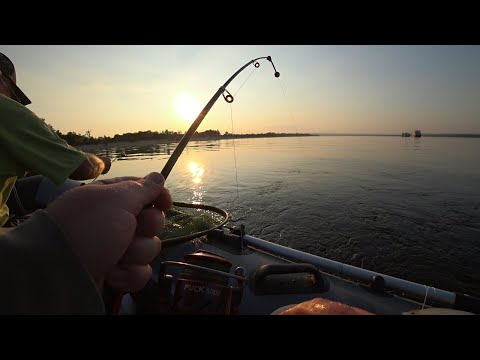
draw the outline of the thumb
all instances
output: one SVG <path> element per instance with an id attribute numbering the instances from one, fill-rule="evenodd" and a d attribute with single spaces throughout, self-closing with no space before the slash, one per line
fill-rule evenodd
<path id="1" fill-rule="evenodd" d="M 115 191 L 121 194 L 122 206 L 124 209 L 136 215 L 138 215 L 143 208 L 148 205 L 153 203 L 158 197 L 164 188 L 164 183 L 165 181 L 163 177 L 160 173 L 152 172 L 143 179 L 138 179 L 138 180 L 122 182 L 110 185 L 115 188 Z"/>
<path id="2" fill-rule="evenodd" d="M 164 176 L 157 172 L 152 172 L 148 174 L 145 178 L 147 180 L 153 181 L 155 183 L 160 184 L 163 186 L 165 182 Z"/>

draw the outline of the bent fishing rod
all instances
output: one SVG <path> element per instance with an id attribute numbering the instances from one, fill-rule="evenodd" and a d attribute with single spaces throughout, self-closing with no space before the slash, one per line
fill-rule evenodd
<path id="1" fill-rule="evenodd" d="M 212 97 L 197 117 L 180 141 L 164 166 L 161 172 L 165 180 L 166 180 L 181 154 L 203 120 L 220 96 L 222 95 L 227 103 L 231 103 L 235 100 L 226 88 L 235 78 L 239 74 L 252 63 L 257 68 L 261 65 L 257 60 L 266 59 L 271 63 L 273 68 L 275 71 L 274 75 L 277 79 L 280 75 L 280 74 L 275 67 L 270 56 L 260 57 L 252 60 L 247 63 L 238 70 L 222 85 Z M 123 296 L 123 292 L 117 292 L 114 299 L 113 308 L 111 313 L 115 315 L 119 314 Z M 176 201 L 172 204 L 175 205 Z"/>
<path id="2" fill-rule="evenodd" d="M 234 99 L 233 97 L 226 88 L 237 75 L 247 67 L 252 64 L 257 68 L 261 65 L 257 60 L 263 59 L 267 59 L 272 65 L 275 71 L 274 76 L 278 78 L 280 74 L 275 67 L 270 56 L 265 57 L 260 57 L 250 61 L 242 67 L 227 80 L 218 90 L 213 96 L 184 135 L 178 144 L 162 170 L 161 173 L 166 180 L 172 169 L 189 141 L 192 137 L 198 127 L 220 96 L 222 94 L 227 103 L 232 103 Z M 227 93 L 226 97 L 224 93 Z"/>

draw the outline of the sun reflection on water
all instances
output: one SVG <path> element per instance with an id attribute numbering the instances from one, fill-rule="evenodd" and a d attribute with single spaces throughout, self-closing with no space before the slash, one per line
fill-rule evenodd
<path id="1" fill-rule="evenodd" d="M 196 184 L 200 184 L 202 181 L 202 177 L 204 173 L 204 168 L 199 164 L 195 162 L 190 162 L 188 166 L 190 171 L 192 175 L 193 181 Z"/>
<path id="2" fill-rule="evenodd" d="M 201 203 L 203 199 L 203 192 L 204 194 L 202 183 L 202 177 L 205 171 L 204 166 L 196 162 L 189 162 L 188 167 L 192 176 L 192 181 L 194 185 L 195 188 L 194 188 L 192 201 L 195 203 Z"/>

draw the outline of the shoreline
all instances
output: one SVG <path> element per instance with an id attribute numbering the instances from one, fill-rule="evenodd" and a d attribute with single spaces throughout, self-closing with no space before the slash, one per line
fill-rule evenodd
<path id="1" fill-rule="evenodd" d="M 171 144 L 176 144 L 180 142 L 180 140 L 156 139 L 149 140 L 123 141 L 104 143 L 77 145 L 73 147 L 86 152 L 91 152 L 94 150 L 114 148 L 125 147 L 138 145 L 142 146 L 145 145 L 162 144 L 160 145 Z M 254 134 L 250 135 L 242 135 L 223 137 L 211 137 L 193 138 L 188 142 L 201 141 L 213 141 L 234 139 L 251 138 L 261 138 L 284 137 L 295 137 L 316 136 L 320 136 L 313 134 L 285 134 L 267 135 Z"/>
<path id="2" fill-rule="evenodd" d="M 77 149 L 87 152 L 91 152 L 91 150 L 106 149 L 111 149 L 121 147 L 125 147 L 137 145 L 143 146 L 141 145 L 163 144 L 178 143 L 175 141 L 163 140 L 149 140 L 127 141 L 123 141 L 107 143 L 90 144 L 80 145 L 73 146 Z"/>
<path id="3" fill-rule="evenodd" d="M 300 133 L 298 134 L 276 134 L 272 135 L 266 134 L 242 134 L 233 136 L 209 137 L 194 138 L 189 141 L 214 141 L 231 139 L 254 138 L 294 137 L 319 136 L 351 136 L 355 137 L 360 136 L 377 136 L 402 137 L 401 135 L 395 134 L 350 134 L 346 133 L 342 134 L 326 133 L 316 133 L 314 134 Z M 72 146 L 85 152 L 93 152 L 94 150 L 124 147 L 139 145 L 141 146 L 145 145 L 160 144 L 164 145 L 167 144 L 176 144 L 181 140 L 157 139 L 153 139 L 149 140 L 123 141 L 104 143 L 77 145 Z M 454 137 L 463 138 L 480 138 L 480 134 L 422 134 L 422 137 L 448 137 L 450 138 Z"/>

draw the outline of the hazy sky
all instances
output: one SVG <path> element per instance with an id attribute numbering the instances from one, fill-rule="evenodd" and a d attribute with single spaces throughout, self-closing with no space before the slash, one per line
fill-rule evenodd
<path id="1" fill-rule="evenodd" d="M 257 57 L 270 56 L 281 76 L 275 79 L 273 67 L 263 59 L 259 68 L 249 65 L 226 89 L 236 97 L 231 106 L 220 97 L 201 124 L 199 131 L 211 129 L 232 132 L 239 133 L 281 132 L 340 133 L 399 133 L 420 128 L 424 133 L 480 133 L 480 46 L 409 46 L 257 45 L 136 45 L 132 46 L 38 45 L 0 46 L 0 51 L 10 57 L 16 67 L 18 84 L 33 102 L 29 108 L 61 132 L 73 131 L 83 134 L 89 129 L 94 137 L 141 131 L 186 131 L 196 116 L 222 84 L 243 65 Z"/>

